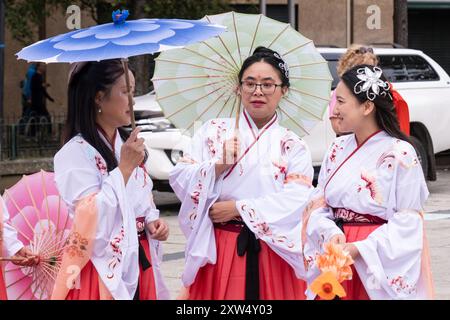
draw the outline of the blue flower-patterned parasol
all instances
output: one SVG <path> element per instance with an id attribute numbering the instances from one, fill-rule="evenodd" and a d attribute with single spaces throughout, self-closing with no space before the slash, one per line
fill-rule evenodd
<path id="1" fill-rule="evenodd" d="M 128 57 L 144 54 L 150 54 L 184 46 L 216 36 L 225 31 L 225 27 L 199 20 L 167 19 L 144 19 L 125 21 L 129 14 L 128 10 L 117 10 L 112 13 L 113 22 L 73 31 L 43 40 L 26 47 L 16 54 L 18 58 L 31 62 L 58 63 L 69 63 L 89 61 L 97 61 L 109 59 L 121 58 L 124 64 L 126 78 L 128 74 Z M 130 93 L 130 108 L 132 111 L 131 95 Z M 132 116 L 132 125 L 134 128 L 134 120 Z"/>

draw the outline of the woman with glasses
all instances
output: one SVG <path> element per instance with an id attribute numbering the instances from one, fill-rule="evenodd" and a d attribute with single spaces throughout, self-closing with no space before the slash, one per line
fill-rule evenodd
<path id="1" fill-rule="evenodd" d="M 187 292 L 183 298 L 196 299 L 305 299 L 305 282 L 299 279 L 303 269 L 300 240 L 300 217 L 312 188 L 313 171 L 310 153 L 306 145 L 296 134 L 280 126 L 277 107 L 282 97 L 288 93 L 289 85 L 288 67 L 279 54 L 265 47 L 259 47 L 244 62 L 238 75 L 239 85 L 237 91 L 241 98 L 243 108 L 236 129 L 236 119 L 224 118 L 208 121 L 198 130 L 193 138 L 191 147 L 170 174 L 170 184 L 182 203 L 179 215 L 180 225 L 187 238 L 186 263 L 182 279 Z M 333 230 L 332 222 L 324 221 L 329 227 Z"/>
<path id="2" fill-rule="evenodd" d="M 338 125 L 340 130 L 353 133 L 338 138 L 333 142 L 322 164 L 315 196 L 316 202 L 322 200 L 324 205 L 312 210 L 310 214 L 304 215 L 304 230 L 317 230 L 323 222 L 316 219 L 325 216 L 336 223 L 335 231 L 342 229 L 343 233 L 335 239 L 349 252 L 354 261 L 353 278 L 342 283 L 347 295 L 345 299 L 425 299 L 433 297 L 433 287 L 430 268 L 430 263 L 423 223 L 423 206 L 429 194 L 422 170 L 415 151 L 408 138 L 400 129 L 396 118 L 391 89 L 380 68 L 368 65 L 358 65 L 345 72 L 336 89 L 337 103 L 334 111 L 339 114 Z M 319 232 L 314 234 L 308 231 L 304 249 L 304 258 L 308 265 L 309 275 L 312 280 L 317 272 L 313 258 L 321 251 L 322 240 Z"/>

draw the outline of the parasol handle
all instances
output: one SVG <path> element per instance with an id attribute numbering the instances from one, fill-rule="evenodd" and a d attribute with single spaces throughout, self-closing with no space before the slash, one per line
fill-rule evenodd
<path id="1" fill-rule="evenodd" d="M 135 123 L 135 118 L 133 108 L 133 98 L 131 94 L 130 81 L 129 76 L 128 59 L 126 58 L 122 58 L 121 60 L 124 68 L 125 74 L 125 78 L 127 87 L 128 99 L 129 107 L 130 111 L 131 121 L 132 130 L 134 130 L 136 126 Z"/>
<path id="2" fill-rule="evenodd" d="M 13 262 L 22 261 L 27 258 L 21 258 L 5 257 L 0 257 L 0 262 Z"/>
<path id="3" fill-rule="evenodd" d="M 235 131 L 238 131 L 239 129 L 240 112 L 241 102 L 241 96 L 239 95 L 238 105 L 236 110 L 235 125 Z"/>

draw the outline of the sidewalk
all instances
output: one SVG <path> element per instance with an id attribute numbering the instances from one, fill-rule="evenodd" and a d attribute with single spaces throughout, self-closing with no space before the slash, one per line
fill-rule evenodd
<path id="1" fill-rule="evenodd" d="M 450 261 L 449 257 L 450 247 L 450 219 L 428 220 L 437 214 L 427 214 L 425 225 L 430 249 L 436 294 L 436 299 L 441 299 L 450 300 L 450 279 L 448 276 L 448 270 L 450 270 Z M 177 217 L 174 212 L 165 212 L 164 217 L 170 226 L 170 235 L 168 240 L 164 244 L 164 254 L 162 270 L 171 293 L 171 298 L 175 299 L 181 286 L 181 282 L 180 277 L 183 270 L 184 262 L 184 249 L 185 239 L 178 225 Z"/>

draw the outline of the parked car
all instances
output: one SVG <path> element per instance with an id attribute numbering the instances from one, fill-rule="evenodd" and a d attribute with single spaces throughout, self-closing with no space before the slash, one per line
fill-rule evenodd
<path id="1" fill-rule="evenodd" d="M 450 136 L 447 131 L 450 123 L 450 77 L 436 62 L 421 51 L 410 49 L 397 49 L 375 48 L 374 52 L 379 57 L 380 65 L 388 79 L 409 105 L 411 128 L 411 138 L 414 144 L 423 168 L 425 177 L 429 180 L 436 180 L 435 154 L 450 149 Z M 169 172 L 182 155 L 182 150 L 189 144 L 190 138 L 184 135 L 165 118 L 159 105 L 156 101 L 154 92 L 136 98 L 135 110 L 136 124 L 142 128 L 141 135 L 144 139 L 150 155 L 149 172 L 155 184 L 155 189 L 162 191 L 171 191 L 168 181 Z M 310 148 L 316 177 L 319 171 L 324 156 L 335 136 L 328 118 L 328 111 L 326 111 L 323 118 L 304 139 Z M 336 87 L 338 80 L 336 69 L 338 59 L 347 50 L 344 48 L 317 48 L 323 57 L 328 61 L 333 78 L 332 89 Z"/>
<path id="2" fill-rule="evenodd" d="M 149 160 L 147 169 L 154 183 L 154 189 L 161 191 L 172 191 L 168 181 L 170 171 L 182 155 L 182 151 L 189 143 L 189 137 L 182 135 L 180 130 L 174 127 L 164 116 L 162 110 L 156 101 L 154 92 L 153 91 L 145 95 L 136 97 L 135 98 L 134 112 L 137 126 L 141 128 L 139 136 L 145 139 L 145 144 L 149 154 Z"/>

